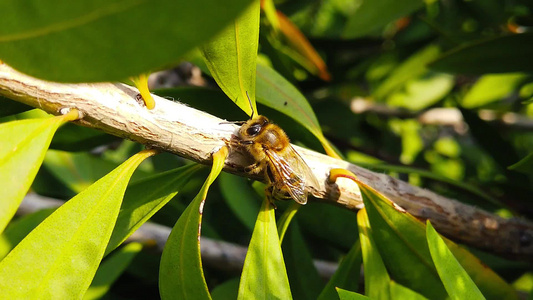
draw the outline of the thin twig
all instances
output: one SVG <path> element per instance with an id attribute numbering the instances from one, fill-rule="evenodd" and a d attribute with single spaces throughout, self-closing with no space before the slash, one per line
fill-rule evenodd
<path id="1" fill-rule="evenodd" d="M 210 164 L 212 151 L 224 145 L 224 140 L 228 140 L 237 127 L 211 115 L 179 103 L 155 96 L 156 108 L 151 110 L 141 107 L 135 99 L 138 93 L 136 89 L 120 83 L 76 84 L 65 84 L 43 81 L 22 74 L 5 65 L 0 65 L 0 94 L 55 115 L 62 107 L 75 107 L 86 116 L 76 123 L 101 130 L 114 135 L 126 138 L 179 155 L 202 164 Z M 328 184 L 327 179 L 331 168 L 345 168 L 356 174 L 359 179 L 385 195 L 397 205 L 421 220 L 429 219 L 439 232 L 457 241 L 507 257 L 533 260 L 533 222 L 514 218 L 505 219 L 472 206 L 447 198 L 425 189 L 413 186 L 384 174 L 375 173 L 347 162 L 329 157 L 300 147 L 294 146 L 311 168 L 321 186 L 309 187 L 316 200 L 332 203 L 353 210 L 360 209 L 363 205 L 359 190 L 353 182 L 340 179 L 336 184 Z M 247 163 L 236 153 L 231 153 L 225 171 L 248 177 L 251 175 L 239 171 Z"/>

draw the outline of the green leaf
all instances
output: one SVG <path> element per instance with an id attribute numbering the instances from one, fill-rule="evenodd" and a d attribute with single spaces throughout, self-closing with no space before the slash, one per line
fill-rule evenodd
<path id="1" fill-rule="evenodd" d="M 2 140 L 2 147 L 0 147 L 0 179 L 2 194 L 2 201 L 0 201 L 0 232 L 2 232 L 15 213 L 23 198 L 30 187 L 43 160 L 47 149 L 57 128 L 65 122 L 64 117 L 54 117 L 43 119 L 31 119 L 11 122 L 0 124 L 0 140 Z"/>
<path id="2" fill-rule="evenodd" d="M 112 285 L 126 269 L 139 252 L 142 250 L 142 244 L 138 243 L 130 243 L 114 253 L 101 264 L 96 273 L 90 287 L 82 298 L 86 300 L 95 299 L 100 299 L 108 292 Z"/>
<path id="3" fill-rule="evenodd" d="M 221 192 L 229 207 L 237 217 L 246 227 L 252 231 L 255 223 L 255 217 L 258 214 L 260 207 L 259 201 L 255 201 L 258 199 L 258 195 L 251 186 L 248 179 L 240 177 L 227 173 L 222 173 L 219 181 Z"/>
<path id="4" fill-rule="evenodd" d="M 86 189 L 98 179 L 104 176 L 118 166 L 116 164 L 85 152 L 76 153 L 53 150 L 49 150 L 46 154 L 43 165 L 47 168 L 47 170 L 74 192 L 79 193 Z"/>
<path id="5" fill-rule="evenodd" d="M 172 199 L 173 199 L 189 180 L 201 167 L 201 165 L 193 164 L 185 166 L 149 177 L 129 185 L 124 196 L 124 200 L 119 213 L 118 218 L 106 250 L 106 254 L 110 252 L 121 244 L 134 232 Z"/>
<path id="6" fill-rule="evenodd" d="M 464 269 L 454 256 L 444 241 L 438 234 L 429 221 L 428 220 L 426 230 L 429 249 L 439 275 L 449 295 L 452 299 L 486 299 Z"/>
<path id="7" fill-rule="evenodd" d="M 424 6 L 424 1 L 420 0 L 374 0 L 372 1 L 360 1 L 353 12 L 351 13 L 342 35 L 343 38 L 351 39 L 364 36 L 400 18 L 411 13 Z"/>
<path id="8" fill-rule="evenodd" d="M 383 261 L 374 241 L 373 234 L 373 230 L 370 226 L 369 217 L 365 209 L 358 211 L 357 218 L 358 223 L 363 262 L 365 277 L 365 293 L 372 299 L 390 299 L 391 297 L 389 290 L 390 277 Z"/>
<path id="9" fill-rule="evenodd" d="M 527 74 L 517 73 L 511 73 L 509 74 L 491 74 L 483 76 L 479 79 L 465 95 L 461 102 L 461 105 L 466 108 L 475 108 L 489 104 L 493 102 L 502 100 L 516 90 L 522 82 L 528 78 Z"/>
<path id="10" fill-rule="evenodd" d="M 292 294 L 295 299 L 317 299 L 324 284 L 317 271 L 314 265 L 310 251 L 305 242 L 297 222 L 292 222 L 285 238 L 282 244 L 283 255 L 286 262 L 286 268 Z"/>
<path id="11" fill-rule="evenodd" d="M 422 300 L 427 299 L 427 298 L 414 291 L 399 284 L 394 281 L 390 281 L 390 291 L 391 295 L 394 295 L 396 299 L 403 299 L 418 300 Z"/>
<path id="12" fill-rule="evenodd" d="M 469 74 L 473 75 L 489 73 L 531 72 L 533 69 L 533 60 L 531 60 L 533 45 L 533 33 L 507 35 L 498 37 L 479 40 L 457 47 L 443 54 L 428 65 L 432 69 L 443 72 Z"/>
<path id="13" fill-rule="evenodd" d="M 439 55 L 440 51 L 439 47 L 432 44 L 416 52 L 394 69 L 386 79 L 376 88 L 372 95 L 377 99 L 382 99 L 397 89 L 405 85 L 408 81 L 417 77 L 425 73 L 427 70 L 426 64 L 437 57 Z"/>
<path id="14" fill-rule="evenodd" d="M 336 288 L 336 290 L 338 294 L 338 298 L 341 300 L 359 300 L 372 299 L 372 298 L 353 292 L 339 288 Z M 332 299 L 334 298 L 329 298 Z"/>
<path id="15" fill-rule="evenodd" d="M 387 103 L 392 106 L 397 106 L 406 108 L 410 110 L 416 111 L 424 109 L 433 105 L 446 96 L 452 89 L 455 83 L 455 79 L 450 75 L 429 72 L 423 76 L 407 81 L 404 88 L 387 98 Z"/>
<path id="16" fill-rule="evenodd" d="M 425 225 L 410 214 L 398 210 L 392 202 L 370 187 L 362 183 L 358 182 L 374 234 L 376 244 L 391 275 L 399 283 L 431 299 L 442 299 L 446 293 L 435 268 L 427 244 Z M 448 246 L 479 287 L 488 298 L 495 299 L 516 299 L 516 294 L 512 288 L 495 273 L 469 252 L 450 241 L 446 240 Z"/>
<path id="17" fill-rule="evenodd" d="M 249 4 L 252 0 L 231 0 L 222 2 L 205 0 L 193 1 L 184 1 L 162 0 L 157 2 L 142 0 L 129 1 L 121 0 L 104 1 L 100 0 L 90 1 L 56 1 L 52 4 L 38 1 L 29 3 L 15 2 L 1 2 L 0 9 L 5 17 L 0 19 L 0 59 L 16 69 L 33 76 L 53 81 L 83 82 L 98 81 L 116 81 L 166 66 L 178 62 L 181 56 L 212 37 L 232 20 Z"/>
<path id="18" fill-rule="evenodd" d="M 335 289 L 338 288 L 355 291 L 358 290 L 362 259 L 361 245 L 359 239 L 353 246 L 345 257 L 344 257 L 335 273 L 325 287 L 318 298 L 320 300 L 334 299 L 337 293 Z"/>
<path id="19" fill-rule="evenodd" d="M 516 163 L 508 167 L 508 169 L 520 172 L 526 174 L 533 175 L 533 152 L 531 153 L 530 153 L 525 157 Z"/>
<path id="20" fill-rule="evenodd" d="M 232 100 L 244 111 L 249 115 L 252 115 L 252 109 L 257 112 L 255 104 L 256 69 L 259 34 L 260 4 L 258 0 L 254 0 L 252 5 L 247 8 L 239 17 L 212 40 L 202 46 L 202 52 L 211 74 L 221 88 L 226 94 Z M 249 106 L 248 96 L 251 98 L 253 108 Z"/>
<path id="21" fill-rule="evenodd" d="M 200 233 L 203 208 L 208 190 L 211 185 L 220 173 L 223 167 L 228 151 L 226 147 L 224 147 L 213 155 L 213 165 L 210 173 L 208 177 L 197 195 L 182 214 L 176 223 L 167 241 L 162 254 L 159 275 L 159 286 L 160 294 L 162 299 L 211 299 L 203 273 L 202 264 L 200 254 Z"/>
<path id="22" fill-rule="evenodd" d="M 271 299 L 275 298 L 284 299 L 292 299 L 290 288 L 279 241 L 275 218 L 274 209 L 269 200 L 265 197 L 255 225 L 244 264 L 240 282 L 238 299 Z"/>
<path id="23" fill-rule="evenodd" d="M 233 278 L 223 283 L 218 285 L 212 290 L 211 295 L 213 299 L 214 300 L 233 300 L 237 299 L 239 286 L 239 278 Z"/>
<path id="24" fill-rule="evenodd" d="M 56 208 L 50 208 L 48 209 L 43 209 L 31 214 L 22 217 L 13 221 L 9 224 L 4 232 L 0 236 L 0 261 L 30 232 L 53 212 L 54 212 Z"/>
<path id="25" fill-rule="evenodd" d="M 84 191 L 73 198 L 60 207 L 36 228 L 7 255 L 0 263 L 0 291 L 3 296 L 11 299 L 32 298 L 49 298 L 76 299 L 81 297 L 89 286 L 100 262 L 114 226 L 128 181 L 136 167 L 146 158 L 154 154 L 154 150 L 140 152 Z"/>
<path id="26" fill-rule="evenodd" d="M 271 68 L 258 63 L 257 68 L 257 96 L 258 102 L 289 116 L 295 120 L 306 128 L 317 137 L 322 135 L 319 122 L 306 98 L 292 84 Z"/>

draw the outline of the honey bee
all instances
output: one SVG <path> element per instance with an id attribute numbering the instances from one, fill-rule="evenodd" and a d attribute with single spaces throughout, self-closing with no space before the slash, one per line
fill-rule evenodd
<path id="1" fill-rule="evenodd" d="M 244 123 L 239 129 L 236 135 L 233 135 L 229 145 L 238 147 L 253 158 L 255 163 L 249 166 L 245 167 L 245 171 L 251 174 L 262 174 L 265 178 L 268 184 L 267 189 L 275 199 L 287 199 L 291 198 L 301 204 L 306 204 L 308 192 L 306 188 L 307 184 L 318 188 L 318 183 L 310 168 L 291 145 L 288 137 L 284 131 L 278 126 L 270 122 L 266 117 L 259 115 L 254 118 L 252 113 L 252 118 Z"/>

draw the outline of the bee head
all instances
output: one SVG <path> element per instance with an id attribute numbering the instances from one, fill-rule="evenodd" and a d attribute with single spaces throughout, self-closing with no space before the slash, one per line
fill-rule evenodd
<path id="1" fill-rule="evenodd" d="M 265 127 L 269 122 L 269 120 L 265 117 L 260 115 L 255 118 L 248 120 L 245 124 L 240 127 L 239 133 L 240 137 L 245 139 L 248 138 L 253 138 L 257 136 Z"/>

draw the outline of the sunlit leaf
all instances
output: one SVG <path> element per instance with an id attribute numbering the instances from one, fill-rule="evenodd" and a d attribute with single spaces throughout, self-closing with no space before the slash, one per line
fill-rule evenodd
<path id="1" fill-rule="evenodd" d="M 0 182 L 2 193 L 2 201 L 0 201 L 0 232 L 2 232 L 15 213 L 19 205 L 30 186 L 43 160 L 47 149 L 57 128 L 66 122 L 65 116 L 42 119 L 32 119 L 17 121 L 0 124 L 0 140 L 2 140 L 2 147 L 0 147 Z"/>
<path id="2" fill-rule="evenodd" d="M 292 297 L 279 240 L 276 224 L 274 210 L 270 201 L 265 197 L 257 219 L 247 253 L 240 282 L 238 299 L 270 299 L 274 298 L 285 299 L 292 299 Z"/>
<path id="3" fill-rule="evenodd" d="M 393 294 L 395 298 L 400 299 L 420 300 L 429 299 L 425 297 L 416 292 L 405 287 L 399 284 L 394 281 L 390 281 L 390 292 L 392 296 Z"/>
<path id="4" fill-rule="evenodd" d="M 353 292 L 339 288 L 336 288 L 337 293 L 340 300 L 361 300 L 372 299 L 372 298 Z M 334 298 L 329 298 L 332 299 Z"/>
<path id="5" fill-rule="evenodd" d="M 200 254 L 200 233 L 203 208 L 207 195 L 208 190 L 221 171 L 228 153 L 228 149 L 224 147 L 213 155 L 213 165 L 210 173 L 201 189 L 197 195 L 182 214 L 176 223 L 166 243 L 161 259 L 159 278 L 159 286 L 160 294 L 162 299 L 211 299 L 203 273 L 202 264 Z"/>
<path id="6" fill-rule="evenodd" d="M 493 102 L 502 100 L 516 90 L 521 83 L 529 77 L 525 74 L 521 73 L 513 73 L 509 74 L 494 74 L 482 76 L 471 88 L 465 95 L 461 101 L 461 105 L 466 108 L 476 108 Z"/>
<path id="7" fill-rule="evenodd" d="M 359 279 L 361 271 L 362 255 L 361 248 L 361 244 L 357 241 L 340 263 L 338 268 L 323 290 L 318 298 L 320 300 L 334 299 L 337 293 L 335 288 L 339 288 L 352 291 L 357 291 L 359 284 Z"/>
<path id="8" fill-rule="evenodd" d="M 355 11 L 351 13 L 342 35 L 345 38 L 357 38 L 373 32 L 375 30 L 403 16 L 407 15 L 416 10 L 424 5 L 424 1 L 420 0 L 402 0 L 398 1 L 392 0 L 374 0 L 372 1 L 362 1 L 355 7 Z"/>
<path id="9" fill-rule="evenodd" d="M 390 299 L 391 297 L 389 290 L 390 278 L 384 263 L 373 239 L 373 230 L 370 225 L 367 213 L 366 214 L 366 208 L 358 212 L 357 217 L 362 254 L 365 278 L 365 292 L 368 297 L 372 299 Z"/>
<path id="10" fill-rule="evenodd" d="M 108 292 L 112 285 L 126 269 L 135 257 L 142 249 L 142 244 L 138 243 L 130 243 L 114 253 L 102 263 L 98 269 L 90 286 L 83 298 L 84 300 L 95 299 L 100 299 Z"/>
<path id="11" fill-rule="evenodd" d="M 490 38 L 476 41 L 455 48 L 443 54 L 430 64 L 430 68 L 440 71 L 453 73 L 472 74 L 522 72 L 531 72 L 533 69 L 533 60 L 531 60 L 531 50 L 533 47 L 533 33 L 525 33 Z"/>
<path id="12" fill-rule="evenodd" d="M 172 199 L 184 186 L 189 181 L 190 177 L 198 171 L 201 167 L 200 165 L 191 164 L 186 166 L 158 174 L 141 180 L 129 185 L 124 196 L 124 200 L 119 213 L 116 224 L 106 250 L 106 254 L 113 250 L 123 242 L 134 232 Z"/>
<path id="13" fill-rule="evenodd" d="M 249 115 L 252 115 L 252 110 L 257 111 L 255 104 L 256 90 L 256 69 L 259 33 L 259 25 L 260 9 L 259 0 L 254 0 L 252 5 L 247 8 L 243 14 L 242 14 L 211 41 L 202 46 L 202 51 L 211 74 L 221 88 L 226 94 L 232 100 L 244 111 Z M 250 97 L 253 107 L 250 107 L 248 96 Z"/>
<path id="14" fill-rule="evenodd" d="M 21 241 L 0 263 L 0 291 L 3 296 L 11 299 L 36 298 L 76 299 L 81 297 L 89 286 L 101 260 L 115 223 L 127 184 L 133 172 L 144 159 L 154 154 L 154 150 L 148 150 L 135 155 L 116 169 L 67 202 L 59 208 Z"/>
<path id="15" fill-rule="evenodd" d="M 486 299 L 464 269 L 454 256 L 444 241 L 435 230 L 429 221 L 427 223 L 427 239 L 430 252 L 440 277 L 449 295 L 453 299 Z"/>
<path id="16" fill-rule="evenodd" d="M 13 2 L 1 2 L 0 9 L 4 17 L 0 19 L 0 59 L 18 70 L 33 76 L 54 81 L 86 82 L 91 81 L 116 81 L 166 66 L 178 62 L 181 56 L 206 41 L 228 24 L 249 4 L 252 0 L 233 0 L 221 2 L 201 0 L 197 1 L 183 1 L 163 0 L 156 3 L 144 0 L 126 1 L 122 0 L 102 1 L 61 1 L 53 4 L 37 1 L 31 3 Z"/>

